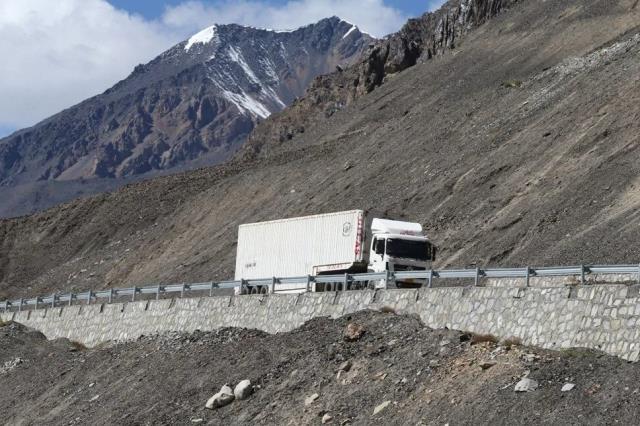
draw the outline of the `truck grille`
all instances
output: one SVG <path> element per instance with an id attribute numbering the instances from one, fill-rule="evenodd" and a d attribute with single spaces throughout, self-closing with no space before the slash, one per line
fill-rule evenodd
<path id="1" fill-rule="evenodd" d="M 425 267 L 416 266 L 408 265 L 394 265 L 394 270 L 397 271 L 422 271 L 426 269 Z"/>

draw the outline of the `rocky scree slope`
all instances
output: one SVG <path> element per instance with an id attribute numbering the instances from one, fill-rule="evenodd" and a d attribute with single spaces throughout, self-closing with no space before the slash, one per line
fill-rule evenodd
<path id="1" fill-rule="evenodd" d="M 271 335 L 252 330 L 226 329 L 215 332 L 145 336 L 136 341 L 85 349 L 65 339 L 47 341 L 41 334 L 14 323 L 0 327 L 0 405 L 6 424 L 171 424 L 322 424 L 341 425 L 546 424 L 634 424 L 640 411 L 637 402 L 639 372 L 635 365 L 596 352 L 575 350 L 553 352 L 518 346 L 516 341 L 497 343 L 489 336 L 473 336 L 447 330 L 430 330 L 413 318 L 373 312 L 364 312 L 337 320 L 315 319 L 293 332 Z M 253 395 L 216 410 L 205 410 L 205 401 L 226 383 L 233 385 L 248 378 L 255 387 Z M 517 394 L 514 387 L 524 376 L 538 383 L 537 389 Z M 355 340 L 345 340 L 343 333 L 350 324 L 362 327 L 364 333 Z M 568 391 L 561 391 L 568 384 L 575 385 Z"/>
<path id="2" fill-rule="evenodd" d="M 383 210 L 391 217 L 421 222 L 441 253 L 435 266 L 587 264 L 592 263 L 638 263 L 639 187 L 640 46 L 638 42 L 640 12 L 633 1 L 554 1 L 517 3 L 488 22 L 469 31 L 455 50 L 409 68 L 336 113 L 305 122 L 305 133 L 293 136 L 286 149 L 220 166 L 128 186 L 119 191 L 64 205 L 29 217 L 0 222 L 0 297 L 16 297 L 67 290 L 223 279 L 233 276 L 237 227 L 240 223 L 356 208 Z"/>
<path id="3" fill-rule="evenodd" d="M 372 39 L 350 23 L 332 17 L 293 31 L 277 31 L 230 25 L 213 25 L 163 53 L 149 63 L 137 66 L 131 75 L 108 90 L 37 124 L 0 140 L 0 186 L 4 186 L 1 193 L 26 193 L 19 202 L 2 205 L 0 215 L 15 215 L 46 204 L 41 199 L 45 197 L 53 202 L 70 199 L 63 189 L 59 197 L 48 197 L 43 184 L 34 186 L 34 182 L 83 180 L 86 188 L 100 189 L 105 185 L 93 180 L 100 178 L 124 178 L 222 162 L 235 152 L 256 124 L 271 114 L 281 110 L 304 92 L 315 76 L 332 71 L 339 65 L 345 66 L 358 57 Z M 30 207 L 24 198 L 33 200 Z"/>

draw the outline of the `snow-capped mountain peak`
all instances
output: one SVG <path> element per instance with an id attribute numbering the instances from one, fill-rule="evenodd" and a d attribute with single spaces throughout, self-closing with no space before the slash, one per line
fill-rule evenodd
<path id="1" fill-rule="evenodd" d="M 192 46 L 199 43 L 204 44 L 211 42 L 216 37 L 217 29 L 217 25 L 213 25 L 206 28 L 195 34 L 187 40 L 184 49 L 188 52 Z"/>

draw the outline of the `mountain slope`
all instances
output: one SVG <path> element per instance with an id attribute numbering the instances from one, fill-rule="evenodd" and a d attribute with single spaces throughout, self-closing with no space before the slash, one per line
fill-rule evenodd
<path id="1" fill-rule="evenodd" d="M 0 185 L 30 191 L 34 181 L 70 181 L 103 178 L 128 178 L 171 169 L 218 163 L 227 159 L 241 144 L 256 124 L 274 112 L 280 111 L 304 91 L 315 76 L 332 71 L 339 65 L 345 66 L 358 56 L 372 39 L 349 23 L 333 17 L 293 31 L 272 31 L 232 25 L 214 25 L 168 50 L 147 64 L 137 66 L 130 76 L 102 94 L 87 100 L 48 119 L 31 128 L 20 131 L 0 141 Z"/>
<path id="2" fill-rule="evenodd" d="M 0 222 L 0 282 L 3 293 L 13 297 L 62 289 L 98 288 L 157 282 L 196 281 L 232 277 L 237 225 L 245 222 L 354 208 L 385 210 L 390 216 L 420 221 L 440 250 L 437 266 L 554 264 L 627 262 L 637 264 L 640 191 L 639 148 L 640 86 L 640 11 L 633 0 L 572 2 L 568 0 L 517 3 L 488 22 L 469 31 L 456 49 L 395 74 L 379 87 L 329 115 L 321 114 L 302 122 L 306 132 L 294 136 L 280 148 L 216 167 L 131 185 L 117 192 L 75 202 L 29 217 Z M 268 119 L 277 120 L 287 112 Z"/>

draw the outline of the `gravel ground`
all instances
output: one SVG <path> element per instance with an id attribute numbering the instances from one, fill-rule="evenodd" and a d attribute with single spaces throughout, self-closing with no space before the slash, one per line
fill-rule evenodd
<path id="1" fill-rule="evenodd" d="M 0 328 L 0 408 L 5 424 L 249 424 L 297 425 L 323 423 L 340 425 L 401 424 L 449 425 L 475 424 L 635 424 L 639 413 L 640 371 L 636 365 L 596 352 L 577 350 L 553 352 L 519 346 L 516 342 L 496 342 L 489 336 L 473 336 L 448 330 L 430 330 L 413 317 L 377 312 L 364 312 L 335 320 L 324 318 L 313 320 L 293 332 L 274 335 L 243 329 L 225 329 L 218 332 L 145 336 L 136 341 L 87 349 L 66 340 L 47 341 L 41 334 L 12 323 Z M 250 379 L 256 391 L 249 397 L 213 411 L 204 408 L 206 401 L 226 383 L 232 386 L 244 379 Z M 516 394 L 513 387 L 525 376 L 538 382 L 537 390 Z M 355 341 L 345 341 L 344 333 L 348 324 L 361 325 L 365 332 Z M 576 386 L 568 392 L 560 391 L 567 382 Z M 319 397 L 307 406 L 304 401 L 315 393 Z M 388 401 L 386 407 L 374 415 L 375 409 Z"/>

